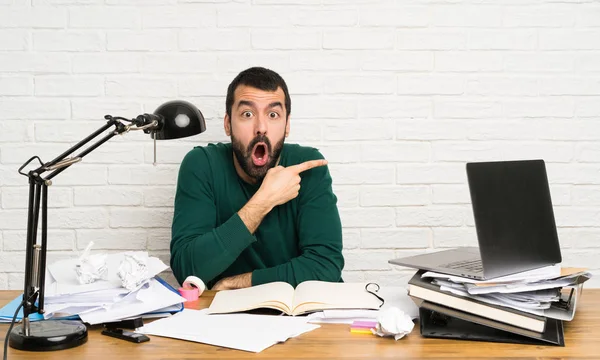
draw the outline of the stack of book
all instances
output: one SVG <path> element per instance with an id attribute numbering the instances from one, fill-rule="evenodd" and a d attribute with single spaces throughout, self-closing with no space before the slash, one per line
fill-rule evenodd
<path id="1" fill-rule="evenodd" d="M 547 344 L 564 346 L 563 321 L 569 321 L 573 319 L 584 282 L 592 276 L 584 269 L 562 268 L 554 276 L 540 277 L 513 277 L 512 280 L 480 281 L 420 270 L 409 281 L 409 294 L 419 308 L 421 334 L 426 337 L 532 344 Z"/>

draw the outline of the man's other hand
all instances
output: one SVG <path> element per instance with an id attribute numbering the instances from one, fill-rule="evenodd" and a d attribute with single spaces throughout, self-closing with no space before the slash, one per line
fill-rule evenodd
<path id="1" fill-rule="evenodd" d="M 224 278 L 219 281 L 213 286 L 211 290 L 216 290 L 214 291 L 223 290 L 229 290 L 245 288 L 252 286 L 252 272 L 242 274 Z"/>

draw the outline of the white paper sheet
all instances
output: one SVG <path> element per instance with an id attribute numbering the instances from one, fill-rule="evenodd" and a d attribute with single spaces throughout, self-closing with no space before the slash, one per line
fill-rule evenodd
<path id="1" fill-rule="evenodd" d="M 202 310 L 184 309 L 182 312 L 168 318 L 155 321 L 140 328 L 136 331 L 146 334 L 173 338 L 203 343 L 218 346 L 252 352 L 259 352 L 279 342 L 287 341 L 287 339 L 318 328 L 318 325 L 307 324 L 307 317 L 301 317 L 240 314 L 208 315 L 206 309 Z"/>
<path id="2" fill-rule="evenodd" d="M 559 263 L 554 265 L 548 266 L 519 273 L 487 280 L 478 280 L 429 271 L 424 273 L 421 277 L 442 278 L 451 281 L 459 283 L 486 284 L 490 283 L 511 282 L 521 281 L 522 282 L 532 282 L 549 279 L 552 279 L 560 276 L 561 272 L 561 267 Z"/>

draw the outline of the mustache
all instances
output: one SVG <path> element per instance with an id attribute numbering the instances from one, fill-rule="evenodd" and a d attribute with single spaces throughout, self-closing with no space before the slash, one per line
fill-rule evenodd
<path id="1" fill-rule="evenodd" d="M 267 150 L 270 155 L 272 148 L 269 138 L 264 135 L 257 135 L 249 144 L 247 149 L 247 153 L 251 153 L 253 149 L 256 144 L 262 142 L 266 144 Z"/>

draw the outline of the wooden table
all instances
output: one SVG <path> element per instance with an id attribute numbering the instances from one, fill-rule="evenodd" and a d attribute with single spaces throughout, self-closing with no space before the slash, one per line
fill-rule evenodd
<path id="1" fill-rule="evenodd" d="M 438 358 L 451 358 L 455 359 L 470 358 L 567 359 L 600 359 L 600 289 L 584 289 L 577 311 L 575 320 L 565 323 L 565 347 L 506 344 L 421 338 L 417 325 L 407 337 L 398 341 L 388 338 L 382 338 L 368 334 L 353 334 L 349 332 L 349 325 L 323 324 L 321 328 L 288 340 L 284 343 L 275 345 L 257 354 L 196 343 L 152 336 L 149 342 L 136 344 L 101 335 L 99 325 L 89 328 L 89 338 L 87 343 L 76 348 L 60 351 L 39 353 L 20 351 L 9 348 L 8 360 L 27 359 L 66 359 L 70 360 L 89 359 L 105 360 L 160 359 L 333 359 L 341 358 L 356 359 L 409 358 L 413 359 Z M 188 303 L 186 307 L 200 309 L 208 306 L 215 293 L 207 292 L 196 302 Z M 0 307 L 20 294 L 16 291 L 0 291 Z M 0 325 L 0 338 L 3 343 L 9 325 Z"/>

